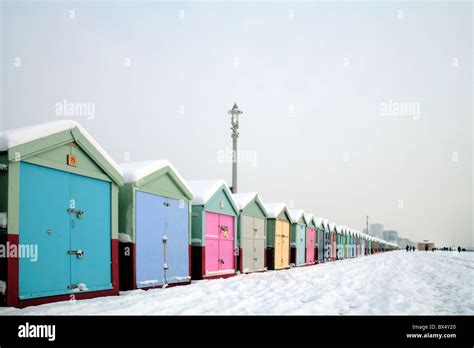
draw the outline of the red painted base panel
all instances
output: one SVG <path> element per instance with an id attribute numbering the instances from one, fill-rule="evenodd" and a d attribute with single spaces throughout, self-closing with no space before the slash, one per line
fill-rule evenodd
<path id="1" fill-rule="evenodd" d="M 111 271 L 112 275 L 112 289 L 108 290 L 87 292 L 81 293 L 68 294 L 24 300 L 19 300 L 19 288 L 18 284 L 19 276 L 19 269 L 18 258 L 8 258 L 6 262 L 7 266 L 7 291 L 5 305 L 11 307 L 16 307 L 23 308 L 29 306 L 61 301 L 67 301 L 73 299 L 78 300 L 106 296 L 113 296 L 119 294 L 119 280 L 118 257 L 118 239 L 111 239 L 112 261 L 112 267 Z M 18 245 L 18 235 L 8 234 L 5 239 L 12 245 Z"/>

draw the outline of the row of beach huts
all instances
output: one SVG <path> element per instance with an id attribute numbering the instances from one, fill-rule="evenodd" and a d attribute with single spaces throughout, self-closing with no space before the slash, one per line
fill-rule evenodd
<path id="1" fill-rule="evenodd" d="M 61 120 L 0 133 L 0 305 L 22 307 L 56 301 L 118 295 L 120 290 L 143 289 L 189 283 L 193 279 L 207 279 L 232 276 L 239 273 L 278 270 L 361 256 L 396 249 L 395 245 L 297 209 L 289 209 L 285 203 L 264 203 L 257 193 L 232 193 L 224 180 L 186 181 L 172 164 L 165 160 L 117 164 L 88 133 L 75 121 Z"/>

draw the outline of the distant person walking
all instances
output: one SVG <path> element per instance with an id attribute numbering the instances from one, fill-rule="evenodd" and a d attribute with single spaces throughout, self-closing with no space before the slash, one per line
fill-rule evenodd
<path id="1" fill-rule="evenodd" d="M 461 251 L 461 247 L 459 245 L 457 249 L 460 254 Z"/>
<path id="2" fill-rule="evenodd" d="M 409 250 L 409 246 L 407 244 L 406 248 L 406 252 L 410 251 Z"/>

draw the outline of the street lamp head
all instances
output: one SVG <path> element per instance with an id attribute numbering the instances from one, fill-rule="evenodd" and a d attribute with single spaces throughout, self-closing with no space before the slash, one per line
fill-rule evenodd
<path id="1" fill-rule="evenodd" d="M 235 102 L 231 110 L 228 111 L 228 115 L 229 113 L 232 117 L 233 118 L 237 118 L 241 113 L 242 115 L 243 111 L 239 110 L 237 105 Z"/>

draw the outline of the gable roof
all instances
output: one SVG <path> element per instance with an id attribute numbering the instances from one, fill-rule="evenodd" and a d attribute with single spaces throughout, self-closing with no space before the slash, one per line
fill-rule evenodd
<path id="1" fill-rule="evenodd" d="M 160 170 L 167 169 L 171 172 L 174 177 L 175 181 L 179 181 L 176 184 L 181 187 L 184 192 L 188 198 L 192 199 L 192 191 L 191 189 L 185 180 L 179 173 L 175 167 L 167 160 L 149 160 L 151 161 L 129 162 L 119 163 L 121 169 L 124 181 L 124 183 L 133 183 L 151 177 Z"/>
<path id="2" fill-rule="evenodd" d="M 290 216 L 287 207 L 285 203 L 281 202 L 276 202 L 278 203 L 264 203 L 264 206 L 268 214 L 268 218 L 277 218 L 279 214 L 283 211 L 286 211 L 287 215 Z"/>
<path id="3" fill-rule="evenodd" d="M 323 228 L 323 229 L 325 228 L 324 219 L 325 218 L 319 217 L 314 217 L 315 224 L 317 228 Z"/>
<path id="4" fill-rule="evenodd" d="M 7 151 L 16 147 L 44 139 L 59 133 L 70 131 L 70 137 L 92 158 L 97 162 L 101 168 L 116 182 L 121 185 L 122 183 L 122 173 L 120 167 L 102 147 L 77 121 L 69 120 L 60 120 L 56 121 L 38 124 L 4 131 L 0 133 L 0 151 Z M 94 157 L 89 151 L 92 147 L 97 152 Z M 36 152 L 48 150 L 47 148 L 35 149 Z M 106 163 L 109 168 L 104 167 L 100 162 Z M 24 159 L 29 154 L 22 154 Z"/>
<path id="5" fill-rule="evenodd" d="M 225 193 L 232 205 L 234 210 L 239 213 L 239 209 L 226 182 L 221 179 L 215 179 L 213 180 L 202 180 L 188 181 L 187 183 L 190 188 L 193 195 L 192 205 L 206 205 L 209 201 L 219 190 L 223 189 Z"/>
<path id="6" fill-rule="evenodd" d="M 235 202 L 240 210 L 241 211 L 249 204 L 253 201 L 257 203 L 264 213 L 264 215 L 268 215 L 263 203 L 260 198 L 257 192 L 251 192 L 247 193 L 238 193 L 232 194 L 232 196 Z"/>
<path id="7" fill-rule="evenodd" d="M 304 218 L 305 220 L 307 225 L 310 225 L 312 221 L 313 223 L 317 228 L 316 222 L 314 218 L 314 215 L 310 213 L 306 213 L 304 214 Z"/>
<path id="8" fill-rule="evenodd" d="M 304 215 L 304 211 L 301 209 L 290 209 L 288 210 L 290 217 L 291 223 L 298 223 L 298 222 Z"/>

